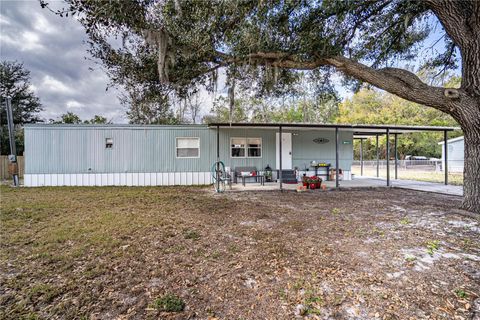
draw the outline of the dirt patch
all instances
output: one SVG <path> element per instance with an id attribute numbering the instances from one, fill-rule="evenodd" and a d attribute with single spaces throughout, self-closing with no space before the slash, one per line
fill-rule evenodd
<path id="1" fill-rule="evenodd" d="M 12 189 L 2 186 L 1 222 L 2 226 L 0 290 L 0 319 L 30 318 L 143 319 L 209 319 L 282 319 L 300 317 L 323 319 L 424 319 L 472 318 L 480 290 L 480 236 L 478 220 L 456 214 L 461 199 L 456 197 L 396 189 L 305 193 L 255 192 L 215 194 L 208 188 L 32 188 Z"/>

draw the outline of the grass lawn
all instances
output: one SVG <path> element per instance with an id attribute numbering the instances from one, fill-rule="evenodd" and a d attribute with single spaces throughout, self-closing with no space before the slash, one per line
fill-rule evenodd
<path id="1" fill-rule="evenodd" d="M 470 318 L 474 312 L 474 302 L 480 294 L 480 226 L 478 220 L 458 213 L 460 198 L 398 189 L 378 189 L 358 191 L 335 191 L 298 194 L 291 192 L 253 192 L 214 194 L 211 188 L 181 187 L 98 187 L 11 188 L 1 186 L 0 319 L 210 319 L 289 319 L 298 316 L 323 319 L 417 319 L 430 318 L 437 319 Z"/>

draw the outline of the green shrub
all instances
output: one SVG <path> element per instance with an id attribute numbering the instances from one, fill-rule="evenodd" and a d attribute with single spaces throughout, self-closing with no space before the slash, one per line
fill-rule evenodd
<path id="1" fill-rule="evenodd" d="M 456 294 L 458 298 L 459 298 L 463 299 L 468 297 L 467 293 L 462 289 L 459 289 L 455 291 Z"/>
<path id="2" fill-rule="evenodd" d="M 184 310 L 185 306 L 185 302 L 179 297 L 175 295 L 171 294 L 167 294 L 163 296 L 156 299 L 153 303 L 153 307 L 158 310 L 162 311 L 171 312 L 180 312 Z"/>
<path id="3" fill-rule="evenodd" d="M 427 253 L 431 256 L 433 256 L 434 252 L 438 250 L 440 245 L 440 242 L 438 240 L 434 240 L 432 241 L 428 241 L 427 244 Z"/>

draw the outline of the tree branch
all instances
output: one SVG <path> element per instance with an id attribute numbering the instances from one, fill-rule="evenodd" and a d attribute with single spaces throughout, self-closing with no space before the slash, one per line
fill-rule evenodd
<path id="1" fill-rule="evenodd" d="M 343 73 L 410 101 L 432 107 L 447 113 L 453 112 L 455 108 L 455 100 L 462 98 L 464 94 L 463 90 L 451 89 L 446 89 L 442 87 L 431 86 L 423 82 L 413 73 L 404 69 L 394 68 L 390 68 L 376 69 L 355 61 L 351 59 L 340 56 L 325 58 L 320 57 L 310 60 L 304 60 L 295 55 L 279 52 L 258 52 L 246 56 L 234 58 L 224 55 L 225 63 L 246 63 L 253 60 L 258 64 L 267 64 L 281 68 L 301 70 L 312 70 L 322 66 L 332 66 Z"/>
<path id="2" fill-rule="evenodd" d="M 377 87 L 388 92 L 396 95 L 407 100 L 435 108 L 444 112 L 451 113 L 455 107 L 452 99 L 458 98 L 460 96 L 447 96 L 446 89 L 441 87 L 430 86 L 422 81 L 413 73 L 404 69 L 392 68 L 375 69 L 349 59 L 342 57 L 334 57 L 326 59 L 328 63 L 333 66 L 338 70 L 348 75 Z"/>

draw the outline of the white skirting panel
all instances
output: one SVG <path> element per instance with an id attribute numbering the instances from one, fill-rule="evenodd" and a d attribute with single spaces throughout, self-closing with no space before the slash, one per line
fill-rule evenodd
<path id="1" fill-rule="evenodd" d="M 152 186 L 175 185 L 205 185 L 213 183 L 210 172 L 165 172 L 161 173 L 101 173 L 79 174 L 24 174 L 24 185 L 28 187 L 49 186 Z"/>

